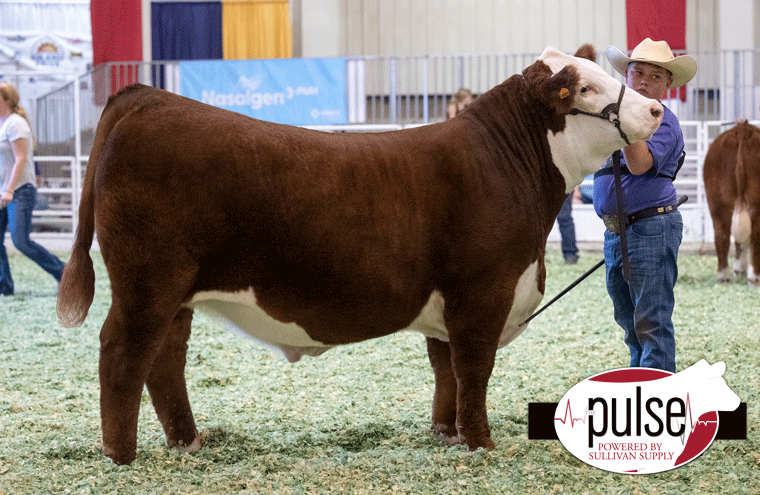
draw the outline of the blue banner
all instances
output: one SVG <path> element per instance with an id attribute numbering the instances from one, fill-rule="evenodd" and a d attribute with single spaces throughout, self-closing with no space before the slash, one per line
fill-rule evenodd
<path id="1" fill-rule="evenodd" d="M 344 58 L 324 58 L 320 59 L 235 60 L 180 61 L 180 90 L 182 95 L 201 102 L 263 120 L 292 125 L 330 125 L 347 123 L 346 96 L 346 62 Z"/>

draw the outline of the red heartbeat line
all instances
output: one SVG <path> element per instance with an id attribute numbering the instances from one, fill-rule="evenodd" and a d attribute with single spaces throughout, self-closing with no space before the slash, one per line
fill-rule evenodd
<path id="1" fill-rule="evenodd" d="M 573 428 L 576 421 L 586 424 L 586 421 L 589 415 L 588 408 L 586 411 L 584 416 L 576 418 L 572 415 L 570 400 L 568 400 L 563 418 L 552 418 L 556 421 L 560 421 L 565 426 L 570 415 L 571 428 Z M 685 425 L 687 417 L 690 424 L 691 434 L 699 424 L 706 425 L 712 423 L 717 424 L 717 421 L 708 421 L 706 420 L 702 421 L 698 420 L 694 423 L 693 415 L 691 409 L 689 393 L 687 393 L 686 404 L 685 403 L 686 411 L 684 425 Z M 685 442 L 686 431 L 680 436 L 683 445 Z"/>
<path id="2" fill-rule="evenodd" d="M 690 434 L 693 433 L 696 427 L 701 424 L 706 426 L 708 424 L 718 424 L 718 421 L 698 420 L 694 422 L 692 413 L 691 409 L 690 400 L 689 394 L 687 392 L 686 407 L 688 416 L 690 424 Z M 685 444 L 685 439 L 686 433 L 684 430 L 684 434 L 680 436 L 682 445 Z M 685 426 L 686 421 L 684 421 Z"/>
<path id="3" fill-rule="evenodd" d="M 579 421 L 585 424 L 588 417 L 588 409 L 583 418 L 576 418 L 572 417 L 572 413 L 571 409 L 570 400 L 568 400 L 565 412 L 564 418 L 554 418 L 555 421 L 560 421 L 565 425 L 569 414 L 570 415 L 571 427 L 572 429 L 576 421 Z"/>

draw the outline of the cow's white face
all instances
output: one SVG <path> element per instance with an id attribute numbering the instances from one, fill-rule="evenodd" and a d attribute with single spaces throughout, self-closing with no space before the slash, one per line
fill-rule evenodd
<path id="1" fill-rule="evenodd" d="M 596 117 L 579 114 L 566 116 L 566 127 L 564 131 L 555 135 L 549 131 L 549 139 L 554 161 L 565 179 L 567 194 L 587 176 L 599 169 L 607 157 L 626 144 L 613 122 Z M 571 56 L 550 47 L 543 52 L 540 58 L 555 74 L 567 65 L 572 64 L 577 68 L 580 79 L 575 95 L 574 108 L 584 112 L 599 114 L 608 104 L 617 103 L 623 83 L 608 74 L 597 64 L 588 60 Z M 621 101 L 619 117 L 622 131 L 626 134 L 631 143 L 649 139 L 660 125 L 663 113 L 662 105 L 655 100 L 647 98 L 627 88 Z"/>

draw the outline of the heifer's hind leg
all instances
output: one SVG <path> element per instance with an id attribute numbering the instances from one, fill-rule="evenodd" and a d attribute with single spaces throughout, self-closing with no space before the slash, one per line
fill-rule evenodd
<path id="1" fill-rule="evenodd" d="M 731 278 L 731 273 L 728 266 L 728 255 L 730 246 L 731 234 L 731 226 L 733 210 L 733 204 L 728 205 L 720 205 L 710 209 L 714 228 L 714 239 L 718 264 L 717 278 L 718 282 L 730 282 Z"/>
<path id="2" fill-rule="evenodd" d="M 427 337 L 427 346 L 429 358 L 435 376 L 435 391 L 432 412 L 432 425 L 434 430 L 449 444 L 461 443 L 456 427 L 457 407 L 457 383 L 453 371 L 449 344 L 434 338 Z"/>
<path id="3" fill-rule="evenodd" d="M 139 409 L 142 391 L 153 361 L 171 322 L 172 316 L 161 318 L 145 310 L 141 310 L 135 305 L 123 306 L 115 299 L 101 331 L 99 368 L 100 388 L 100 403 L 104 454 L 111 458 L 116 464 L 129 464 L 134 460 L 136 453 L 136 438 Z"/>
<path id="4" fill-rule="evenodd" d="M 129 464 L 135 457 L 138 413 L 143 389 L 157 356 L 164 350 L 164 342 L 180 307 L 181 300 L 188 291 L 192 274 L 183 273 L 182 269 L 170 262 L 141 265 L 137 268 L 127 263 L 114 267 L 106 260 L 112 287 L 112 304 L 100 335 L 100 402 L 104 453 L 119 464 Z"/>
<path id="5" fill-rule="evenodd" d="M 741 243 L 737 241 L 733 244 L 735 244 L 735 257 L 733 267 L 733 272 L 736 274 L 742 274 L 746 273 L 748 261 L 747 250 L 743 247 Z"/>
<path id="6" fill-rule="evenodd" d="M 747 274 L 748 284 L 753 287 L 760 287 L 760 209 L 756 209 L 751 218 L 751 228 L 749 240 L 747 248 L 749 252 L 748 255 L 749 260 Z"/>
<path id="7" fill-rule="evenodd" d="M 197 451 L 201 448 L 188 397 L 184 373 L 186 361 L 187 345 L 191 332 L 192 310 L 184 308 L 179 310 L 172 323 L 169 331 L 147 377 L 146 384 L 158 417 L 163 426 L 169 447 L 177 447 L 187 452 Z"/>

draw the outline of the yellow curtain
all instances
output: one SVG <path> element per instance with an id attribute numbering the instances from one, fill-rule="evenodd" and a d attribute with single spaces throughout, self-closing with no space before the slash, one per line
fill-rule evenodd
<path id="1" fill-rule="evenodd" d="M 259 59 L 292 58 L 292 33 L 289 15 L 288 0 L 223 0 L 222 8 L 223 59 Z"/>

